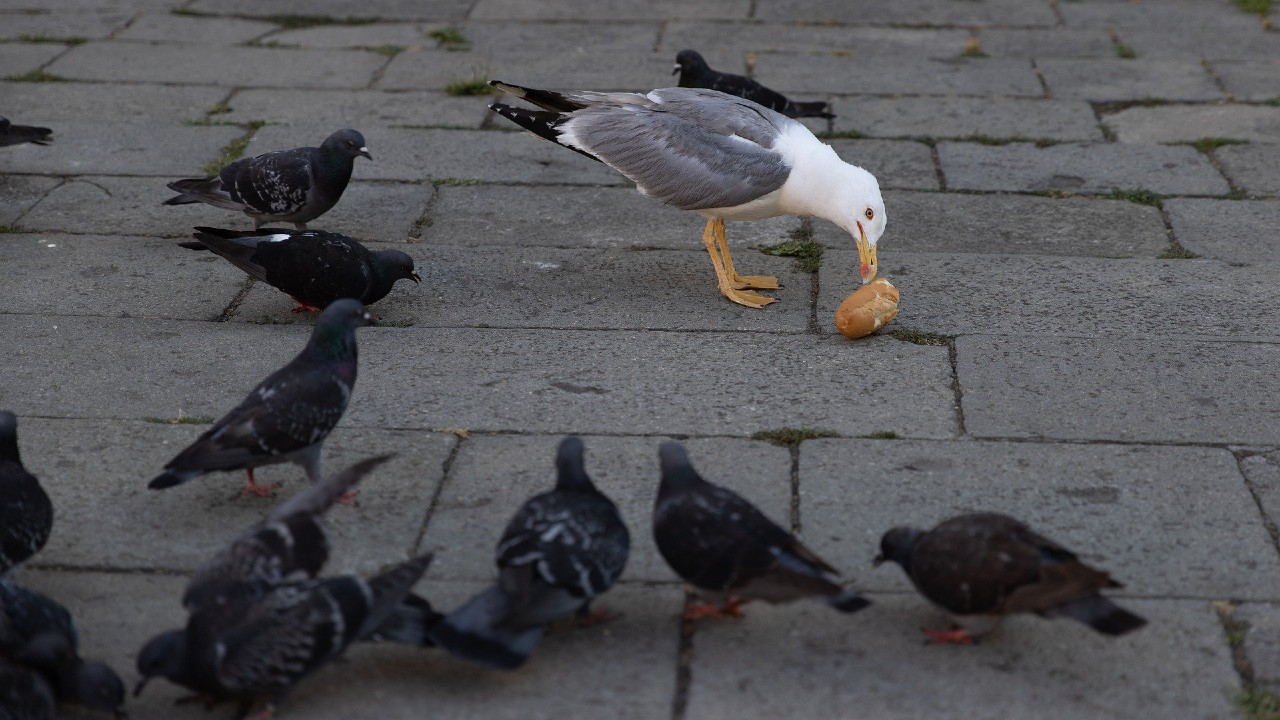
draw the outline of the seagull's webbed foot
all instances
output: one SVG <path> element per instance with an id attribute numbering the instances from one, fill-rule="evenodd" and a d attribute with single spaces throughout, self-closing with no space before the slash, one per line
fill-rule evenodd
<path id="1" fill-rule="evenodd" d="M 778 300 L 752 292 L 749 288 L 767 289 L 778 287 L 776 279 L 765 276 L 738 276 L 732 269 L 732 261 L 728 254 L 727 245 L 719 240 L 723 235 L 723 220 L 713 219 L 708 221 L 704 231 L 703 240 L 712 262 L 717 278 L 718 289 L 724 297 L 740 305 L 759 309 Z"/>
<path id="2" fill-rule="evenodd" d="M 776 290 L 781 288 L 776 277 L 774 276 L 753 275 L 749 276 L 737 275 L 735 272 L 731 279 L 731 286 L 736 289 L 747 289 Z"/>
<path id="3" fill-rule="evenodd" d="M 976 641 L 964 627 L 956 626 L 946 630 L 930 628 L 921 628 L 922 632 L 927 636 L 926 644 L 933 645 L 973 645 Z"/>

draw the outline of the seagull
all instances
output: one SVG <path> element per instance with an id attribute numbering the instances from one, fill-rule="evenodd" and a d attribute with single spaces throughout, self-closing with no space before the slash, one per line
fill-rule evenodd
<path id="1" fill-rule="evenodd" d="M 796 102 L 748 77 L 713 70 L 698 52 L 686 49 L 678 53 L 672 74 L 680 73 L 678 85 L 682 87 L 711 89 L 752 100 L 792 118 L 806 117 L 835 118 L 833 114 L 826 112 L 827 103 L 823 101 Z"/>
<path id="2" fill-rule="evenodd" d="M 752 291 L 780 289 L 776 277 L 739 275 L 734 267 L 724 229 L 725 220 L 755 220 L 784 215 L 811 215 L 827 219 L 851 234 L 860 255 L 860 276 L 865 285 L 877 272 L 877 242 L 885 230 L 886 216 L 878 181 L 870 172 L 845 162 L 801 123 L 751 101 L 709 89 L 667 88 L 640 93 L 558 92 L 527 88 L 493 80 L 491 85 L 542 108 L 538 111 L 493 102 L 492 110 L 541 137 L 609 165 L 635 183 L 641 193 L 667 205 L 699 213 L 707 220 L 702 239 L 711 257 L 721 295 L 738 304 L 759 309 L 777 300 Z"/>
<path id="3" fill-rule="evenodd" d="M 1031 530 L 1022 522 L 1000 513 L 974 513 L 952 517 L 928 531 L 906 526 L 893 527 L 883 535 L 875 566 L 887 561 L 898 563 L 922 595 L 956 616 L 990 616 L 998 623 L 1006 614 L 1031 612 L 1044 617 L 1070 617 L 1106 635 L 1122 635 L 1144 626 L 1147 620 L 1118 606 L 1100 594 L 1101 589 L 1122 587 L 1105 572 L 1082 563 L 1073 552 Z M 973 644 L 974 638 L 966 628 L 957 626 L 950 630 L 924 629 L 932 644 Z"/>

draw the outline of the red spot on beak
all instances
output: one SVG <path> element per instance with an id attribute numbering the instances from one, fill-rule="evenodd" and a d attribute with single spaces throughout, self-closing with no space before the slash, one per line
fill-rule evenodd
<path id="1" fill-rule="evenodd" d="M 867 278 L 870 272 L 870 267 L 868 263 L 861 263 L 860 268 L 860 274 L 863 279 Z"/>

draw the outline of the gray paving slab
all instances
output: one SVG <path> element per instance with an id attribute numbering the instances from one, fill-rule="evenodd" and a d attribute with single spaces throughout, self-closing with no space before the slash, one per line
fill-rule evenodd
<path id="1" fill-rule="evenodd" d="M 650 2 L 638 3 L 627 0 L 607 0 L 584 5 L 573 0 L 549 0 L 537 3 L 528 3 L 521 0 L 478 0 L 467 17 L 473 20 L 630 20 L 679 19 L 715 19 L 742 20 L 748 17 L 752 6 L 749 0 L 701 0 L 694 2 L 679 0 L 654 0 Z"/>
<path id="2" fill-rule="evenodd" d="M 429 30 L 448 26 L 444 24 L 400 23 L 376 23 L 353 25 L 324 25 L 294 29 L 277 30 L 264 38 L 264 42 L 315 48 L 355 48 L 362 47 L 397 46 L 407 50 L 437 47 L 438 42 L 426 35 Z"/>
<path id="3" fill-rule="evenodd" d="M 1223 166 L 1226 173 L 1236 184 L 1252 195 L 1280 196 L 1280 147 L 1269 145 L 1250 145 L 1220 147 L 1215 151 L 1215 156 Z"/>
<path id="4" fill-rule="evenodd" d="M 755 17 L 763 20 L 812 21 L 828 20 L 858 24 L 868 23 L 871 18 L 877 24 L 928 25 L 1008 25 L 1053 26 L 1058 22 L 1048 3 L 1036 1 L 998 0 L 970 3 L 956 3 L 943 0 L 879 0 L 851 5 L 824 2 L 820 0 L 779 0 L 757 6 Z"/>
<path id="5" fill-rule="evenodd" d="M 806 543 L 819 554 L 850 570 L 860 588 L 884 592 L 915 593 L 905 575 L 892 565 L 873 572 L 869 566 L 883 532 L 896 525 L 927 527 L 964 512 L 995 511 L 1018 517 L 1039 532 L 1075 551 L 1085 561 L 1107 570 L 1124 585 L 1122 595 L 1214 598 L 1270 598 L 1280 589 L 1280 559 L 1232 454 L 1225 449 L 1092 444 L 951 441 L 841 440 L 806 441 L 801 447 L 799 472 L 800 517 Z M 1225 545 L 1234 549 L 1228 558 L 1219 549 Z"/>
<path id="6" fill-rule="evenodd" d="M 1036 63 L 1053 97 L 1083 99 L 1091 101 L 1120 101 L 1158 99 L 1169 100 L 1221 100 L 1225 97 L 1199 60 L 1151 59 L 1080 59 L 1048 58 Z"/>
<path id="7" fill-rule="evenodd" d="M 1044 138 L 1056 140 L 1101 141 L 1103 137 L 1091 107 L 1086 101 L 1064 101 L 1037 99 L 1003 99 L 956 97 L 906 97 L 884 98 L 854 96 L 836 98 L 833 103 L 837 117 L 834 122 L 835 132 L 856 131 L 870 136 L 952 138 L 961 138 L 982 135 L 993 138 Z"/>
<path id="8" fill-rule="evenodd" d="M 506 183 L 615 185 L 627 182 L 625 178 L 606 166 L 526 133 L 470 130 L 381 128 L 365 135 L 375 161 L 358 163 L 352 177 L 367 180 L 397 180 L 408 181 L 457 180 Z M 320 126 L 267 126 L 257 132 L 248 153 L 264 152 L 269 148 L 297 146 L 296 137 L 324 137 L 331 131 Z"/>
<path id="9" fill-rule="evenodd" d="M 735 261 L 743 273 L 776 275 L 784 289 L 766 294 L 781 299 L 766 313 L 719 300 L 714 272 L 705 251 L 481 247 L 413 245 L 407 248 L 424 282 L 420 287 L 406 282 L 374 307 L 380 318 L 393 325 L 513 328 L 552 328 L 725 330 L 804 333 L 808 327 L 811 274 L 795 271 L 793 260 L 744 251 Z M 292 312 L 293 300 L 274 289 L 258 283 L 238 307 L 235 319 L 251 322 L 312 323 L 312 319 Z M 509 301 L 513 294 L 527 301 L 514 304 Z M 239 273 L 228 265 L 227 274 Z"/>
<path id="10" fill-rule="evenodd" d="M 1255 687 L 1272 692 L 1280 691 L 1280 610 L 1272 603 L 1244 603 L 1236 606 L 1233 612 L 1233 619 L 1246 624 L 1242 647 L 1252 669 Z"/>
<path id="11" fill-rule="evenodd" d="M 936 146 L 948 189 L 996 191 L 1055 191 L 1107 193 L 1115 189 L 1141 188 L 1160 194 L 1222 195 L 1230 191 L 1228 184 L 1203 154 L 1187 146 L 1120 144 L 1065 144 L 1043 147 L 1022 143 L 994 146 L 971 143 L 945 142 Z"/>
<path id="12" fill-rule="evenodd" d="M 287 16 L 299 14 L 329 18 L 342 22 L 352 18 L 360 20 L 420 20 L 447 21 L 462 20 L 475 0 L 417 0 L 407 3 L 396 0 L 312 0 L 303 7 L 290 0 L 196 0 L 184 6 L 190 10 L 207 13 L 269 18 L 275 16 Z"/>
<path id="13" fill-rule="evenodd" d="M 130 10 L 118 7 L 103 7 L 71 13 L 63 12 L 56 13 L 48 8 L 33 7 L 0 14 L 3 19 L 0 29 L 0 39 L 18 39 L 24 36 L 66 39 L 72 38 L 103 39 L 127 25 L 133 14 Z"/>
<path id="14" fill-rule="evenodd" d="M 0 197 L 4 198 L 0 206 L 0 225 L 11 226 L 43 198 L 62 183 L 61 179 L 49 177 L 0 175 Z"/>
<path id="15" fill-rule="evenodd" d="M 99 117 L 110 120 L 193 121 L 203 119 L 207 111 L 226 96 L 226 89 L 213 87 L 110 83 L 92 83 L 67 81 L 47 83 L 0 82 L 0 94 L 5 98 L 7 107 L 23 108 L 22 121 L 53 123 L 80 121 L 87 117 Z"/>
<path id="16" fill-rule="evenodd" d="M 23 230 L 80 234 L 150 235 L 165 237 L 187 237 L 192 225 L 237 226 L 251 227 L 248 217 L 202 204 L 183 205 L 178 208 L 163 206 L 161 202 L 174 194 L 166 188 L 166 183 L 180 178 L 94 176 L 69 180 L 52 191 L 35 207 L 24 216 L 20 225 Z"/>
<path id="17" fill-rule="evenodd" d="M 1207 33 L 1219 33 L 1255 31 L 1261 26 L 1257 16 L 1224 7 L 1220 4 L 1198 0 L 1164 0 L 1158 3 L 1134 3 L 1119 1 L 1064 3 L 1058 9 L 1068 27 L 1114 27 L 1120 29 L 1174 29 L 1186 27 L 1198 28 Z"/>
<path id="18" fill-rule="evenodd" d="M 1280 453 L 1272 451 L 1244 454 L 1239 461 L 1239 467 L 1248 481 L 1249 487 L 1266 519 L 1273 524 L 1280 515 Z M 1241 618 L 1252 623 L 1262 623 L 1259 632 L 1248 636 L 1246 652 L 1254 663 L 1260 679 L 1273 688 L 1280 688 L 1280 643 L 1274 623 L 1278 620 L 1273 611 L 1259 611 L 1259 619 Z"/>
<path id="19" fill-rule="evenodd" d="M 1102 122 L 1113 130 L 1119 142 L 1144 143 L 1193 141 L 1205 138 L 1222 138 L 1274 144 L 1280 143 L 1280 107 L 1234 105 L 1176 105 L 1149 107 L 1133 107 L 1105 117 Z"/>
<path id="20" fill-rule="evenodd" d="M 476 49 L 471 51 L 425 50 L 396 56 L 376 84 L 377 88 L 414 90 L 421 89 L 445 90 L 451 83 L 495 79 L 531 87 L 564 89 L 579 89 L 629 91 L 646 91 L 675 84 L 670 79 L 672 59 L 651 53 L 611 47 L 603 50 L 590 47 L 576 47 L 549 55 L 541 47 L 522 44 L 510 47 Z M 656 28 L 644 31 L 657 37 Z"/>
<path id="21" fill-rule="evenodd" d="M 937 57 L 949 57 L 957 54 L 970 34 L 967 29 L 933 28 L 867 27 L 755 21 L 739 22 L 719 22 L 675 20 L 667 23 L 661 38 L 661 49 L 674 60 L 675 53 L 686 48 L 695 48 L 717 69 L 739 73 L 746 68 L 720 67 L 711 53 L 717 53 L 716 59 L 736 56 L 738 65 L 743 62 L 742 54 L 748 52 L 813 52 L 817 51 L 852 52 L 858 54 L 879 54 L 906 51 Z M 768 78 L 757 78 L 769 84 Z"/>
<path id="22" fill-rule="evenodd" d="M 243 286 L 243 278 L 212 271 L 216 265 L 208 253 L 180 252 L 173 241 L 148 238 L 49 234 L 10 234 L 0 246 L 0 258 L 7 270 L 5 312 L 33 313 L 46 317 L 75 315 L 201 319 L 215 319 Z"/>
<path id="23" fill-rule="evenodd" d="M 220 48 L 217 52 L 194 53 L 182 45 L 92 41 L 73 48 L 47 68 L 49 72 L 73 79 L 201 84 L 232 86 L 297 88 L 302 87 L 365 88 L 386 61 L 385 57 L 373 52 L 354 50 L 333 50 L 281 49 L 237 46 Z"/>
<path id="24" fill-rule="evenodd" d="M 1280 237 L 1275 233 L 1280 224 L 1280 201 L 1219 201 L 1200 199 L 1175 199 L 1164 204 L 1175 235 L 1182 246 L 1200 255 L 1234 263 L 1280 263 Z"/>
<path id="25" fill-rule="evenodd" d="M 56 522 L 49 541 L 38 557 L 40 564 L 99 569 L 159 568 L 191 572 L 218 549 L 260 520 L 276 503 L 306 487 L 305 474 L 295 465 L 261 467 L 254 475 L 260 483 L 280 482 L 279 501 L 239 495 L 244 473 L 215 473 L 160 492 L 145 487 L 165 463 L 207 429 L 209 425 L 174 425 L 160 422 L 23 418 L 22 448 L 25 461 L 37 475 L 56 506 Z M 442 478 L 444 462 L 456 440 L 452 435 L 417 431 L 351 429 L 339 427 L 324 444 L 325 470 L 335 471 L 374 454 L 393 452 L 397 455 L 362 481 L 356 506 L 334 508 L 325 519 L 333 545 L 329 572 L 373 572 L 388 562 L 404 559 L 414 546 L 432 498 Z"/>
<path id="26" fill-rule="evenodd" d="M 571 47 L 565 47 L 560 51 L 572 55 L 579 55 L 583 52 L 604 54 L 609 52 L 624 53 L 633 57 L 651 54 L 662 31 L 663 24 L 659 21 L 630 19 L 624 16 L 596 19 L 590 19 L 576 14 L 569 19 L 546 22 L 531 22 L 514 18 L 488 19 L 473 19 L 457 28 L 465 38 L 471 52 L 492 53 L 498 57 L 509 52 L 552 46 L 565 43 L 566 38 L 572 38 Z M 579 6 L 579 10 L 590 14 L 593 10 L 588 6 Z M 668 64 L 673 64 L 675 53 L 671 53 Z"/>
<path id="27" fill-rule="evenodd" d="M 218 156 L 221 148 L 244 132 L 242 128 L 222 126 L 190 126 L 110 120 L 98 121 L 83 119 L 60 121 L 56 129 L 55 142 L 47 146 L 34 148 L 39 152 L 8 152 L 2 161 L 6 172 L 69 175 L 130 175 L 135 176 L 180 175 L 198 172 L 202 165 Z"/>
<path id="28" fill-rule="evenodd" d="M 761 54 L 756 62 L 755 77 L 768 78 L 770 87 L 785 88 L 788 93 L 809 93 L 920 94 L 1043 97 L 1045 93 L 1028 60 L 1004 58 L 931 58 L 906 51 L 900 53 L 842 56 Z"/>
<path id="29" fill-rule="evenodd" d="M 491 97 L 456 97 L 435 91 L 321 90 L 259 90 L 249 89 L 237 92 L 229 103 L 232 112 L 215 117 L 232 122 L 260 120 L 279 125 L 295 124 L 361 128 L 367 133 L 369 129 L 396 125 L 445 126 L 477 128 L 488 113 L 487 105 Z"/>
<path id="30" fill-rule="evenodd" d="M 966 429 L 973 436 L 1157 442 L 1231 443 L 1272 445 L 1278 442 L 1273 368 L 1280 359 L 1280 346 L 1268 343 L 1215 342 L 1192 339 L 1101 337 L 965 336 L 956 340 L 959 379 L 963 392 Z"/>
<path id="31" fill-rule="evenodd" d="M 152 11 L 141 16 L 115 37 L 121 40 L 132 40 L 167 43 L 187 43 L 197 45 L 230 45 L 243 43 L 260 38 L 278 29 L 278 24 L 235 18 L 197 17 L 175 15 L 165 11 Z"/>
<path id="32" fill-rule="evenodd" d="M 423 229 L 422 240 L 433 245 L 518 246 L 703 249 L 702 234 L 706 221 L 701 216 L 673 208 L 644 197 L 632 187 L 580 187 L 567 190 L 549 186 L 480 186 L 440 187 L 437 201 L 431 206 L 430 221 Z M 726 233 L 731 248 L 758 247 L 780 243 L 801 226 L 798 218 L 780 217 L 766 220 L 728 223 Z"/>
<path id="33" fill-rule="evenodd" d="M 1056 27 L 1051 29 L 1035 28 L 988 28 L 981 29 L 978 35 L 982 51 L 991 57 L 1074 58 L 1091 58 L 1108 57 L 1114 54 L 1113 40 L 1104 28 L 1068 28 Z"/>
<path id="34" fill-rule="evenodd" d="M 948 438 L 954 431 L 950 366 L 945 348 L 908 345 L 883 336 L 854 343 L 843 338 L 722 332 L 668 332 L 415 328 L 369 328 L 361 331 L 361 381 L 343 421 L 348 427 L 519 429 L 528 432 L 649 433 L 743 435 L 784 426 L 825 428 L 847 435 L 863 435 L 893 425 L 901 435 Z M 0 315 L 0 329 L 26 339 L 21 346 L 0 349 L 7 371 L 0 397 L 15 413 L 51 416 L 141 418 L 220 414 L 241 400 L 250 387 L 292 358 L 305 342 L 306 327 L 130 319 Z M 255 347 L 253 357 L 225 356 L 227 347 Z M 555 365 L 530 364 L 528 357 L 562 356 Z M 787 401 L 778 401 L 768 390 L 781 384 L 789 388 Z M 671 376 L 673 367 L 694 368 L 692 376 Z M 55 375 L 43 358 L 63 358 Z M 109 409 L 96 400 L 104 395 L 117 400 Z M 406 357 L 412 357 L 416 370 L 405 376 Z M 417 406 L 406 406 L 406 397 L 423 398 Z M 164 353 L 154 350 L 155 343 L 167 343 Z"/>
<path id="35" fill-rule="evenodd" d="M 1280 59 L 1259 60 L 1211 63 L 1213 70 L 1222 81 L 1227 91 L 1234 100 L 1268 101 L 1280 98 L 1280 82 L 1277 78 L 1277 74 L 1280 70 Z"/>
<path id="36" fill-rule="evenodd" d="M 930 190 L 939 189 L 937 174 L 930 147 L 920 142 L 868 139 L 836 139 L 827 141 L 844 161 L 860 166 L 875 175 L 881 188 Z"/>
<path id="37" fill-rule="evenodd" d="M 902 298 L 896 325 L 944 335 L 973 334 L 1015 334 L 1090 337 L 1155 337 L 1181 341 L 1191 332 L 1198 339 L 1278 341 L 1280 336 L 1269 301 L 1280 275 L 1271 265 L 1245 268 L 1204 260 L 1107 259 L 1026 255 L 946 254 L 891 252 L 889 246 L 880 252 L 881 273 L 898 287 Z M 825 254 L 817 314 L 819 326 L 829 330 L 837 307 L 853 288 L 857 256 L 851 247 Z"/>
<path id="38" fill-rule="evenodd" d="M 1168 237 L 1158 209 L 1128 202 L 1076 197 L 1050 198 L 1024 195 L 935 193 L 891 191 L 884 194 L 888 218 L 886 232 L 879 244 L 886 260 L 897 252 L 1064 255 L 1098 257 L 1155 257 L 1168 249 Z M 815 221 L 812 225 L 814 238 L 829 248 L 852 248 L 849 234 L 829 223 Z"/>
<path id="39" fill-rule="evenodd" d="M 554 458 L 559 436 L 527 436 L 473 437 L 463 443 L 428 524 L 421 549 L 438 548 L 439 556 L 428 571 L 429 579 L 482 581 L 494 577 L 494 549 L 503 528 L 524 501 L 554 486 Z M 660 478 L 657 461 L 657 447 L 666 437 L 585 437 L 588 471 L 599 488 L 617 504 L 631 535 L 631 551 L 623 578 L 629 581 L 680 582 L 658 553 L 652 539 L 652 511 Z M 774 520 L 789 528 L 791 509 L 791 459 L 789 450 L 762 442 L 737 439 L 691 439 L 685 442 L 693 461 L 707 479 L 742 494 Z"/>
<path id="40" fill-rule="evenodd" d="M 1065 719 L 1131 718 L 1150 711 L 1186 717 L 1235 718 L 1232 697 L 1239 687 L 1217 618 L 1209 604 L 1201 601 L 1126 601 L 1126 605 L 1158 620 L 1140 632 L 1115 641 L 1063 620 L 1051 622 L 1032 617 L 1010 619 L 998 635 L 975 647 L 926 647 L 917 628 L 942 623 L 946 618 L 915 596 L 876 597 L 877 605 L 850 617 L 832 615 L 830 609 L 813 604 L 775 607 L 749 607 L 747 622 L 704 623 L 696 632 L 687 712 L 689 716 L 713 720 L 750 716 L 836 717 L 856 709 L 861 717 L 989 718 L 1050 716 Z M 835 680 L 815 680 L 815 667 L 834 674 Z M 1151 657 L 1169 658 L 1152 664 Z M 902 689 L 910 677 L 910 691 Z"/>
<path id="41" fill-rule="evenodd" d="M 1280 34 L 1266 30 L 1258 23 L 1250 27 L 1234 28 L 1226 32 L 1206 32 L 1204 26 L 1193 24 L 1182 26 L 1144 27 L 1124 28 L 1118 32 L 1120 39 L 1140 57 L 1146 59 L 1199 57 L 1210 61 L 1225 60 L 1258 60 L 1264 58 L 1280 58 Z"/>
<path id="42" fill-rule="evenodd" d="M 34 43 L 19 42 L 15 43 L 0 43 L 0 66 L 3 70 L 5 79 L 22 75 L 28 72 L 40 69 L 60 54 L 68 50 L 67 46 L 55 43 Z"/>

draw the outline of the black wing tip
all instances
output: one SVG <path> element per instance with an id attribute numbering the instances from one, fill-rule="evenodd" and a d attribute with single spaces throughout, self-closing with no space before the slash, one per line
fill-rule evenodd
<path id="1" fill-rule="evenodd" d="M 1113 636 L 1123 635 L 1141 628 L 1149 622 L 1143 617 L 1114 605 L 1114 610 L 1101 617 L 1096 618 L 1089 623 L 1090 627 L 1103 634 Z"/>
<path id="2" fill-rule="evenodd" d="M 843 613 L 852 613 L 869 607 L 872 603 L 870 600 L 855 592 L 847 592 L 840 595 L 831 597 L 828 601 L 832 608 Z"/>
<path id="3" fill-rule="evenodd" d="M 428 634 L 430 641 L 457 657 L 471 662 L 501 670 L 515 670 L 524 664 L 531 655 L 496 639 L 457 630 L 446 620 L 435 623 Z"/>
<path id="4" fill-rule="evenodd" d="M 180 484 L 185 481 L 176 474 L 172 472 L 167 471 L 156 477 L 149 482 L 148 489 L 163 489 L 175 486 Z"/>

